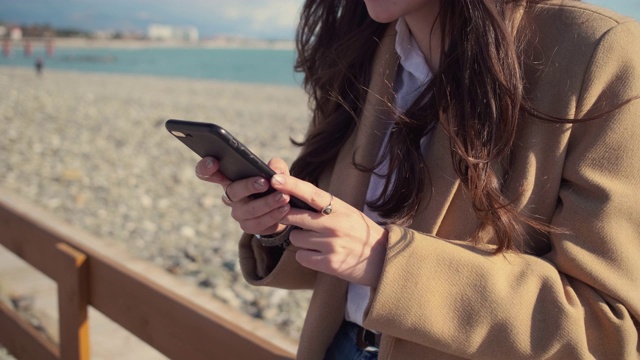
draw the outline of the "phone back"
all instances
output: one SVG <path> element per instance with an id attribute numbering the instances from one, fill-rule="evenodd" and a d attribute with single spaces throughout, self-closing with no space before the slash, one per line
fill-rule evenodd
<path id="1" fill-rule="evenodd" d="M 170 120 L 166 122 L 166 128 L 179 140 L 201 157 L 213 156 L 220 161 L 220 171 L 228 178 L 234 181 L 250 177 L 259 176 L 266 177 L 268 180 L 275 173 L 270 168 L 240 142 L 223 128 L 214 124 L 193 122 L 178 120 Z"/>

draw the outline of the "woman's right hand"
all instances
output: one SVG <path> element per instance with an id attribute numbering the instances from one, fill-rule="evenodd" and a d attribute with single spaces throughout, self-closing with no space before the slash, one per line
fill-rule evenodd
<path id="1" fill-rule="evenodd" d="M 202 180 L 215 183 L 221 185 L 230 201 L 221 200 L 231 208 L 231 217 L 238 222 L 242 230 L 246 233 L 264 235 L 276 233 L 284 230 L 286 226 L 278 222 L 287 214 L 290 208 L 289 201 L 290 197 L 278 191 L 260 198 L 254 199 L 249 196 L 266 191 L 270 183 L 262 177 L 253 177 L 233 182 L 227 178 L 219 170 L 219 162 L 214 157 L 205 157 L 196 164 L 196 175 Z M 288 174 L 288 167 L 282 159 L 274 158 L 268 164 L 276 173 Z"/>

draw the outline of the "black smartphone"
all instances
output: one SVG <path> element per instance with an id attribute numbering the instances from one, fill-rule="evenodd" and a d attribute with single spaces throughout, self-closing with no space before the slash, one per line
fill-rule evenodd
<path id="1" fill-rule="evenodd" d="M 275 173 L 272 169 L 225 129 L 215 124 L 174 119 L 166 120 L 165 127 L 170 133 L 202 158 L 210 156 L 219 160 L 220 170 L 228 179 L 235 181 L 251 177 L 261 176 L 269 180 Z M 318 212 L 314 208 L 297 198 L 291 197 L 289 202 L 292 207 Z M 255 194 L 255 198 L 265 196 L 275 191 L 270 187 L 266 192 Z"/>

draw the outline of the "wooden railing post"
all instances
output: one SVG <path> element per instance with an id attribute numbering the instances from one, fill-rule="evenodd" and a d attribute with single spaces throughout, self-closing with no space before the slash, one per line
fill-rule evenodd
<path id="1" fill-rule="evenodd" d="M 58 294 L 60 338 L 60 354 L 62 360 L 86 360 L 90 359 L 89 342 L 89 330 L 87 314 L 89 297 L 89 280 L 87 256 L 66 243 L 59 243 L 55 246 L 60 252 L 62 260 L 56 281 L 58 285 Z"/>

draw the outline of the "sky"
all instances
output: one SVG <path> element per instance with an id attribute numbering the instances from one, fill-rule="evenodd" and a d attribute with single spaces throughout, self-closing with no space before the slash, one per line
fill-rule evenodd
<path id="1" fill-rule="evenodd" d="M 231 35 L 269 39 L 292 39 L 303 0 L 0 0 L 0 21 L 30 25 L 37 24 L 48 24 L 58 27 L 73 28 L 93 31 L 100 30 L 113 30 L 145 32 L 148 25 L 154 23 L 181 26 L 194 26 L 199 30 L 201 39 L 217 35 Z M 586 0 L 592 3 L 607 7 L 640 20 L 640 0 Z"/>

